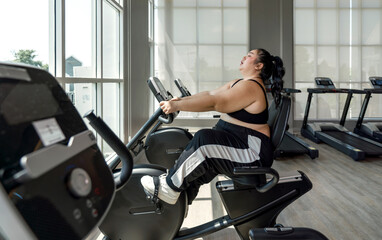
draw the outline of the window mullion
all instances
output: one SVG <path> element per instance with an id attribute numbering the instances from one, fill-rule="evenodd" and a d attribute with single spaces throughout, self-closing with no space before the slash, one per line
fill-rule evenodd
<path id="1" fill-rule="evenodd" d="M 65 25 L 66 18 L 65 13 L 65 9 L 66 3 L 65 5 L 66 0 L 60 0 L 62 1 L 61 10 L 61 20 L 62 18 L 61 27 L 61 43 L 62 41 L 61 50 L 61 65 L 60 63 L 61 69 L 61 75 L 64 80 L 65 78 L 66 72 L 65 59 L 66 39 L 65 40 L 66 32 L 66 27 L 65 29 L 66 23 Z"/>

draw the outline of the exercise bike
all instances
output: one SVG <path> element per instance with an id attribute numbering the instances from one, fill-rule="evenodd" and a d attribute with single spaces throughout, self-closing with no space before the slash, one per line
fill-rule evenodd
<path id="1" fill-rule="evenodd" d="M 252 167 L 236 168 L 232 179 L 217 182 L 216 187 L 225 208 L 228 214 L 214 220 L 186 230 L 179 230 L 187 211 L 187 197 L 183 191 L 175 205 L 170 205 L 160 201 L 155 201 L 147 198 L 140 183 L 141 177 L 145 175 L 159 176 L 167 170 L 157 165 L 139 165 L 134 167 L 131 178 L 127 184 L 117 192 L 110 210 L 99 228 L 104 235 L 104 239 L 140 239 L 144 240 L 151 239 L 161 240 L 176 239 L 194 239 L 221 230 L 230 226 L 234 226 L 239 236 L 243 239 L 249 239 L 250 230 L 255 228 L 274 227 L 278 214 L 287 206 L 312 188 L 312 184 L 306 175 L 301 171 L 289 176 L 279 176 L 278 172 L 271 168 Z M 272 143 L 275 148 L 280 143 L 285 131 L 290 109 L 291 101 L 288 96 L 282 96 L 281 102 L 277 108 L 274 103 L 270 106 L 276 109 L 272 117 L 273 121 L 271 125 Z M 163 100 L 169 100 L 169 96 L 157 78 L 150 78 L 149 82 L 157 92 L 153 92 L 155 96 L 160 95 Z M 102 120 L 91 114 L 87 117 L 94 128 L 102 137 L 107 134 L 103 133 Z M 119 169 L 112 169 L 115 175 L 119 174 Z M 295 239 L 292 233 L 285 239 Z"/>
<path id="2" fill-rule="evenodd" d="M 123 187 L 131 175 L 132 165 L 132 158 L 122 142 L 115 136 L 118 141 L 109 141 L 122 160 L 123 165 L 119 175 L 114 179 L 97 144 L 96 138 L 86 125 L 56 79 L 47 71 L 27 65 L 7 63 L 0 63 L 0 197 L 0 239 L 29 239 L 51 240 L 84 239 L 100 224 L 112 204 L 115 194 L 115 190 Z"/>

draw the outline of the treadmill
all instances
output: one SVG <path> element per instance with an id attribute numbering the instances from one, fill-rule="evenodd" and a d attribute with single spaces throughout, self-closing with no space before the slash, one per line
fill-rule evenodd
<path id="1" fill-rule="evenodd" d="M 278 148 L 274 151 L 274 158 L 283 157 L 306 154 L 312 159 L 317 158 L 319 155 L 318 149 L 314 147 L 310 146 L 310 145 L 300 138 L 294 135 L 290 132 L 286 131 L 281 143 Z M 291 93 L 298 93 L 302 91 L 298 89 L 287 88 L 283 88 L 283 92 L 289 96 L 290 96 Z"/>
<path id="2" fill-rule="evenodd" d="M 344 126 L 347 114 L 353 94 L 365 94 L 366 92 L 362 90 L 350 89 L 339 89 L 335 87 L 330 78 L 316 77 L 315 80 L 317 88 L 308 88 L 308 96 L 303 123 L 301 130 L 301 135 L 317 143 L 323 142 L 336 149 L 346 154 L 357 161 L 362 160 L 367 156 L 377 156 L 382 155 L 382 144 L 361 136 L 347 130 Z M 334 93 L 340 93 L 347 94 L 347 97 L 341 119 L 339 124 L 322 122 L 318 123 L 317 122 L 308 124 L 308 119 L 309 111 L 313 94 L 325 94 Z"/>
<path id="3" fill-rule="evenodd" d="M 382 122 L 373 122 L 363 123 L 363 121 L 367 108 L 370 99 L 372 94 L 381 94 L 382 92 L 382 77 L 370 77 L 369 79 L 371 83 L 374 88 L 372 89 L 365 89 L 366 93 L 361 109 L 359 117 L 355 127 L 353 131 L 358 134 L 360 135 L 382 143 Z"/>

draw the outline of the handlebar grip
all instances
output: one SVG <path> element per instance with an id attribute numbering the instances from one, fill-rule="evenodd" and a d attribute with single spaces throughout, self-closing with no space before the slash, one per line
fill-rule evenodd
<path id="1" fill-rule="evenodd" d="M 172 113 L 167 115 L 165 116 L 167 117 L 163 117 L 162 115 L 158 117 L 158 120 L 163 123 L 166 124 L 171 124 L 173 122 L 174 118 L 174 113 Z"/>

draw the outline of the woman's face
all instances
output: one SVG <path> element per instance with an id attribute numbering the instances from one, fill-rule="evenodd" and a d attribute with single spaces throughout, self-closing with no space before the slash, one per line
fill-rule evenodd
<path id="1" fill-rule="evenodd" d="M 247 55 L 243 57 L 240 63 L 240 65 L 239 69 L 242 70 L 253 70 L 255 67 L 255 69 L 259 67 L 258 64 L 260 63 L 256 63 L 257 55 L 257 50 L 251 50 Z"/>

